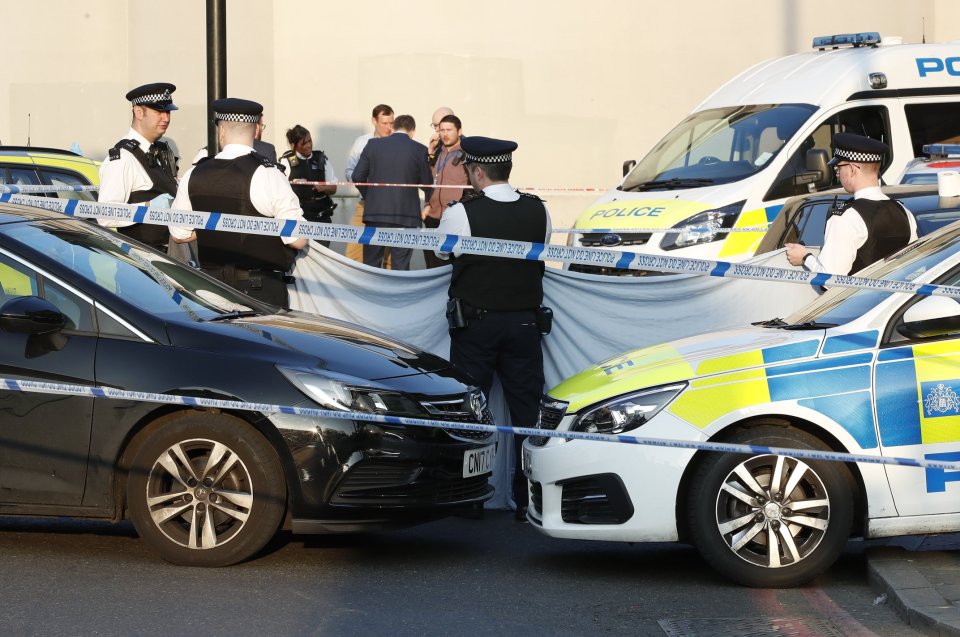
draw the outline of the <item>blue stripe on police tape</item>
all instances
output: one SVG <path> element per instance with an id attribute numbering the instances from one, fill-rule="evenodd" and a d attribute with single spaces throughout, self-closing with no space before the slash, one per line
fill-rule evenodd
<path id="1" fill-rule="evenodd" d="M 960 472 L 960 463 L 926 459 L 868 456 L 838 452 L 683 440 L 646 438 L 621 434 L 615 435 L 466 423 L 381 415 L 358 412 L 347 412 L 185 396 L 128 391 L 110 388 L 15 380 L 0 378 L 0 383 L 14 391 L 90 396 L 138 401 L 273 413 L 277 412 L 294 415 L 436 428 L 509 433 L 520 435 L 619 443 L 728 453 L 784 455 L 800 459 L 936 468 Z"/>
<path id="2" fill-rule="evenodd" d="M 358 240 L 358 243 L 363 244 L 369 244 L 371 239 L 376 232 L 376 228 L 373 226 L 366 226 L 363 232 Z"/>
<path id="3" fill-rule="evenodd" d="M 922 285 L 917 289 L 917 294 L 922 295 L 931 295 L 936 288 L 936 286 L 927 284 L 928 285 Z"/>
<path id="4" fill-rule="evenodd" d="M 457 235 L 450 235 L 446 235 L 442 245 L 439 250 L 441 252 L 450 253 L 457 242 Z"/>
<path id="5" fill-rule="evenodd" d="M 72 217 L 79 201 L 75 199 L 70 199 L 67 204 L 63 213 Z"/>
<path id="6" fill-rule="evenodd" d="M 817 273 L 809 282 L 811 286 L 823 286 L 827 283 L 831 276 L 830 274 L 824 273 Z"/>
<path id="7" fill-rule="evenodd" d="M 12 193 L 0 193 L 0 202 L 1 202 L 5 203 L 10 201 L 10 198 Z"/>
<path id="8" fill-rule="evenodd" d="M 623 269 L 627 269 L 634 256 L 630 253 L 626 252 L 621 254 L 621 255 L 618 259 L 615 267 Z"/>
<path id="9" fill-rule="evenodd" d="M 525 259 L 530 260 L 538 260 L 545 247 L 544 244 L 534 243 L 531 248 L 526 254 Z"/>
<path id="10" fill-rule="evenodd" d="M 133 221 L 137 223 L 143 223 L 148 211 L 148 206 L 139 206 L 136 211 L 133 217 Z"/>
<path id="11" fill-rule="evenodd" d="M 221 213 L 211 212 L 205 225 L 203 229 L 210 230 L 216 230 L 219 223 L 221 217 Z"/>
<path id="12" fill-rule="evenodd" d="M 286 220 L 280 232 L 280 237 L 291 237 L 293 231 L 297 224 L 297 220 Z"/>
<path id="13" fill-rule="evenodd" d="M 710 271 L 710 276 L 719 277 L 723 277 L 730 268 L 731 264 L 727 262 L 719 262 L 714 269 Z"/>

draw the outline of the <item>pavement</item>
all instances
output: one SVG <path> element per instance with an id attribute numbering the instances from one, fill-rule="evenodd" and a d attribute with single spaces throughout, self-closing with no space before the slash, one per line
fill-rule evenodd
<path id="1" fill-rule="evenodd" d="M 886 596 L 887 600 L 908 624 L 917 631 L 936 636 L 960 636 L 960 533 L 893 538 L 883 545 L 869 548 L 867 552 L 868 578 L 873 588 Z"/>

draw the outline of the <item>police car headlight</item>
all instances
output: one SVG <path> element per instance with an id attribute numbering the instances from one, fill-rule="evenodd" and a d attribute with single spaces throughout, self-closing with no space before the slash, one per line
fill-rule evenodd
<path id="1" fill-rule="evenodd" d="M 618 434 L 638 428 L 650 420 L 667 405 L 685 388 L 687 384 L 677 384 L 641 391 L 617 397 L 609 401 L 593 407 L 579 416 L 572 425 L 571 430 L 589 433 Z"/>
<path id="2" fill-rule="evenodd" d="M 728 233 L 719 232 L 719 230 L 733 227 L 742 210 L 745 200 L 722 207 L 705 211 L 688 218 L 672 227 L 678 231 L 665 234 L 659 247 L 664 250 L 672 250 L 725 239 Z"/>
<path id="3" fill-rule="evenodd" d="M 301 391 L 324 408 L 334 411 L 350 411 L 399 416 L 422 416 L 427 413 L 418 402 L 399 392 L 379 388 L 355 385 L 347 381 L 332 378 L 306 371 L 277 367 L 287 379 Z"/>

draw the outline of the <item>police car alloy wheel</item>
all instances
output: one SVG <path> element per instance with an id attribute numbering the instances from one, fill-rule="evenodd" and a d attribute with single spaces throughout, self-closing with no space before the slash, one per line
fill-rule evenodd
<path id="1" fill-rule="evenodd" d="M 850 534 L 852 519 L 854 481 L 846 467 L 836 462 L 805 461 L 785 456 L 762 454 L 754 455 L 709 453 L 692 478 L 689 502 L 689 524 L 694 543 L 703 556 L 716 570 L 742 584 L 755 587 L 785 587 L 801 585 L 829 568 L 840 554 Z M 727 442 L 789 448 L 828 449 L 819 440 L 799 430 L 770 426 L 762 426 L 738 432 Z"/>
<path id="2" fill-rule="evenodd" d="M 177 564 L 200 566 L 225 566 L 245 560 L 259 551 L 277 531 L 285 510 L 286 488 L 277 453 L 264 437 L 249 424 L 237 418 L 220 414 L 190 412 L 160 419 L 141 434 L 127 481 L 127 499 L 129 514 L 139 535 L 166 560 Z"/>

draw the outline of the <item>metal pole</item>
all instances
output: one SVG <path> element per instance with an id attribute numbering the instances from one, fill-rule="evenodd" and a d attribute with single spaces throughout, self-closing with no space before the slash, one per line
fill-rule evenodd
<path id="1" fill-rule="evenodd" d="M 218 152 L 216 125 L 213 121 L 212 112 L 212 103 L 216 100 L 227 96 L 226 17 L 226 0 L 207 0 L 206 5 L 207 29 L 207 106 L 208 128 L 207 151 L 210 158 Z"/>

